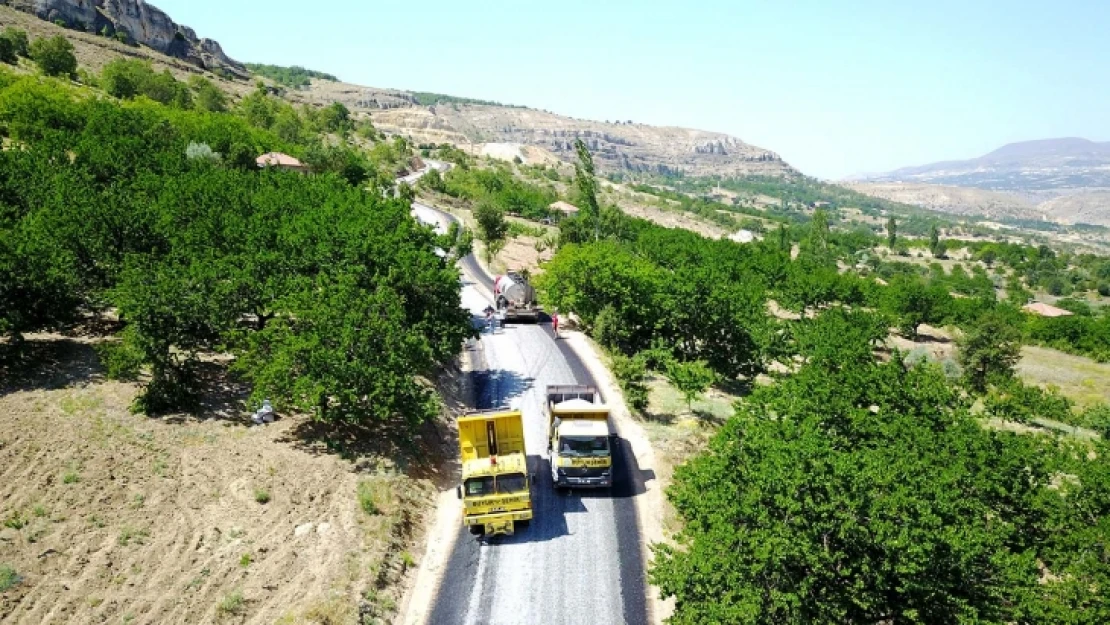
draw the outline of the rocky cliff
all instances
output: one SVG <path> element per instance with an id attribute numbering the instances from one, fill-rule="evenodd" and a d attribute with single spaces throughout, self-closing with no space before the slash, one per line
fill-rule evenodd
<path id="1" fill-rule="evenodd" d="M 462 145 L 507 144 L 539 148 L 568 163 L 575 160 L 574 141 L 581 138 L 593 153 L 600 172 L 611 173 L 680 174 L 694 176 L 780 176 L 798 173 L 776 153 L 722 133 L 675 127 L 661 127 L 629 122 L 603 122 L 577 119 L 528 108 L 477 104 L 442 104 L 423 106 L 411 101 L 404 92 L 388 93 L 368 88 L 342 89 L 343 83 L 324 84 L 315 81 L 307 96 L 318 96 L 320 101 L 339 100 L 353 110 L 370 113 L 376 126 L 386 131 L 409 135 L 417 142 L 449 142 Z"/>
<path id="2" fill-rule="evenodd" d="M 128 40 L 211 71 L 224 71 L 245 79 L 249 74 L 242 64 L 228 57 L 216 41 L 198 37 L 191 28 L 176 23 L 163 11 L 141 0 L 0 0 L 0 4 L 33 14 L 44 20 L 63 23 L 70 28 L 115 36 L 120 33 Z"/>

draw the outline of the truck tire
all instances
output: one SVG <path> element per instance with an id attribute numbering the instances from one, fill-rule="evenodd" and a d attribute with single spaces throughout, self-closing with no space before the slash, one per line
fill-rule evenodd
<path id="1" fill-rule="evenodd" d="M 481 525 L 470 525 L 469 528 L 470 533 L 475 536 L 479 536 L 483 535 L 484 531 L 484 527 Z"/>

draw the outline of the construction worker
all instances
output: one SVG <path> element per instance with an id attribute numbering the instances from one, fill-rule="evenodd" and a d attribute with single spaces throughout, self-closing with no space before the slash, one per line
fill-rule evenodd
<path id="1" fill-rule="evenodd" d="M 551 317 L 552 321 L 552 326 L 554 337 L 558 338 L 558 334 L 559 318 L 557 312 L 553 312 Z"/>

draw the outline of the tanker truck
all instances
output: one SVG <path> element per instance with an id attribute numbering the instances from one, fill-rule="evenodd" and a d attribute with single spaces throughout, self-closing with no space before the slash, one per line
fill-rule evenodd
<path id="1" fill-rule="evenodd" d="M 525 276 L 517 272 L 511 272 L 496 277 L 494 283 L 494 297 L 498 311 L 503 312 L 506 322 L 525 320 L 534 321 L 538 320 L 539 310 L 536 303 L 535 290 L 529 283 Z"/>
<path id="2" fill-rule="evenodd" d="M 519 410 L 470 414 L 458 418 L 459 441 L 463 483 L 457 487 L 457 497 L 463 501 L 463 521 L 473 534 L 491 536 L 500 534 L 513 535 L 516 521 L 527 522 L 532 518 L 531 485 L 534 479 L 528 470 L 522 414 Z"/>
<path id="3" fill-rule="evenodd" d="M 613 486 L 613 451 L 616 446 L 617 435 L 611 425 L 609 407 L 603 403 L 599 392 L 595 387 L 582 385 L 548 385 L 546 391 L 546 398 L 550 464 L 554 487 L 559 490 L 569 487 L 594 487 L 607 488 Z"/>

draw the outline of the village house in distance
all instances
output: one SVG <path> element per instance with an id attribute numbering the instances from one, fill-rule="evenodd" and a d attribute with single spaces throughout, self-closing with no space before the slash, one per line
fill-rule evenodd
<path id="1" fill-rule="evenodd" d="M 256 159 L 256 163 L 260 168 L 273 167 L 303 173 L 309 173 L 308 167 L 298 159 L 289 155 L 278 152 L 269 152 L 260 156 Z"/>

